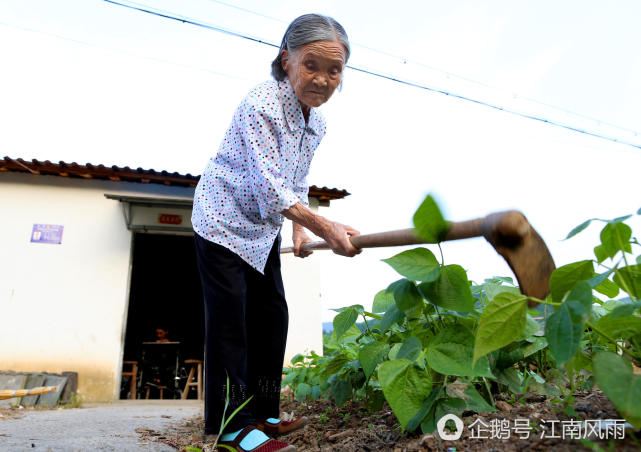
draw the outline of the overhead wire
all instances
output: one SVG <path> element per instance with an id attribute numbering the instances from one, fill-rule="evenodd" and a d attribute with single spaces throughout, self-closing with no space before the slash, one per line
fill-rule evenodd
<path id="1" fill-rule="evenodd" d="M 591 136 L 641 149 L 641 145 L 633 142 L 602 134 L 543 117 L 521 112 L 452 92 L 405 80 L 351 65 L 346 65 L 347 68 L 379 78 L 428 91 L 438 93 L 491 108 L 497 110 L 556 126 Z M 243 33 L 182 16 L 178 14 L 160 10 L 132 2 L 124 3 L 114 0 L 103 0 L 104 2 L 145 13 L 222 33 L 277 48 L 281 46 L 266 40 Z M 211 0 L 223 4 L 227 4 L 217 0 Z M 617 126 L 612 126 L 624 130 L 628 130 Z M 628 131 L 636 135 L 637 131 Z M 604 122 L 590 118 L 603 124 Z M 242 10 L 249 11 L 243 8 L 237 7 Z"/>
<path id="2" fill-rule="evenodd" d="M 351 42 L 352 47 L 359 47 L 372 52 L 401 61 L 404 64 L 412 64 L 445 75 L 446 77 L 460 80 L 492 90 L 500 91 L 513 97 L 517 98 L 576 117 L 585 119 L 626 132 L 632 133 L 636 135 L 636 131 L 580 113 L 578 113 L 556 105 L 552 105 L 530 97 L 521 95 L 483 82 L 442 69 L 396 54 L 371 47 L 355 41 Z M 276 22 L 283 24 L 288 24 L 287 21 L 261 13 L 257 11 L 232 4 L 219 0 L 208 0 L 211 2 Z"/>

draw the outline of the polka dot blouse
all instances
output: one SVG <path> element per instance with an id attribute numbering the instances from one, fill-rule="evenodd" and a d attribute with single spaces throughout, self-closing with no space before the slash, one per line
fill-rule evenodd
<path id="1" fill-rule="evenodd" d="M 259 272 L 263 273 L 267 258 L 284 220 L 281 212 L 300 202 L 308 206 L 308 186 L 306 178 L 313 155 L 326 131 L 325 120 L 317 109 L 312 108 L 307 125 L 289 79 L 279 82 L 272 80 L 263 83 L 251 90 L 238 107 L 216 155 L 208 162 L 195 191 L 192 219 L 193 229 L 202 237 L 225 247 L 237 254 Z"/>

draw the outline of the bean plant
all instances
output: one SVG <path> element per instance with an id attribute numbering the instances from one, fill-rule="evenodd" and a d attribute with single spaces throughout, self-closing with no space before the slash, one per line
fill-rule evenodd
<path id="1" fill-rule="evenodd" d="M 641 365 L 641 259 L 638 242 L 627 222 L 632 214 L 610 220 L 590 219 L 573 229 L 565 239 L 569 239 L 596 222 L 603 225 L 593 258 L 557 267 L 550 279 L 550 295 L 543 300 L 523 295 L 510 277 L 493 277 L 480 284 L 472 283 L 461 265 L 446 265 L 424 246 L 404 251 L 384 261 L 403 277 L 376 294 L 371 312 L 358 305 L 336 309 L 331 338 L 326 342 L 324 354 L 297 355 L 285 370 L 284 385 L 290 385 L 297 400 L 331 398 L 339 407 L 349 400 L 363 400 L 370 410 L 377 411 L 387 401 L 404 430 L 431 433 L 442 416 L 451 413 L 496 411 L 494 396 L 501 392 L 515 401 L 522 400 L 527 392 L 545 396 L 570 416 L 576 415 L 570 405 L 574 391 L 598 386 L 612 402 L 622 416 L 637 428 L 641 427 L 641 375 L 634 374 L 634 365 Z M 429 243 L 439 243 L 449 227 L 432 197 L 428 196 L 414 215 L 415 231 Z M 528 300 L 540 303 L 536 309 L 528 308 Z"/>

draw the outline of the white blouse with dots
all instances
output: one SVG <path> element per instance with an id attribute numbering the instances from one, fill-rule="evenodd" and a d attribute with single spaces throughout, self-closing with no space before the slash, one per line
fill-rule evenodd
<path id="1" fill-rule="evenodd" d="M 313 155 L 326 131 L 325 119 L 317 109 L 312 108 L 306 125 L 300 105 L 288 78 L 280 82 L 272 80 L 263 83 L 251 90 L 238 107 L 230 125 L 215 157 L 211 158 L 196 187 L 192 217 L 193 229 L 202 237 L 225 247 L 234 252 L 259 272 L 263 273 L 269 253 L 285 218 L 279 213 L 300 202 L 308 206 L 308 186 L 306 178 Z"/>

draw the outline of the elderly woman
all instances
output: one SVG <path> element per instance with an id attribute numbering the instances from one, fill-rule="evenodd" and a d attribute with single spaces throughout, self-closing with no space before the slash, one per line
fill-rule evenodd
<path id="1" fill-rule="evenodd" d="M 280 229 L 285 217 L 293 221 L 293 240 L 296 256 L 305 257 L 309 254 L 301 246 L 310 240 L 305 228 L 327 241 L 335 253 L 351 257 L 361 252 L 350 243 L 350 237 L 359 234 L 354 228 L 323 218 L 308 208 L 308 187 L 306 178 L 313 155 L 326 131 L 325 119 L 316 108 L 325 103 L 341 83 L 343 70 L 349 56 L 350 48 L 345 29 L 332 18 L 314 14 L 298 17 L 289 25 L 272 68 L 273 80 L 262 83 L 248 93 L 237 109 L 216 156 L 209 161 L 196 189 L 192 221 L 195 232 L 195 242 L 205 301 L 206 349 L 205 378 L 205 434 L 216 434 L 220 428 L 229 380 L 229 414 L 251 397 L 251 401 L 233 417 L 219 441 L 243 451 L 294 451 L 295 447 L 268 437 L 289 432 L 306 424 L 305 417 L 287 422 L 278 419 L 281 379 L 288 325 L 288 314 L 280 268 Z"/>

